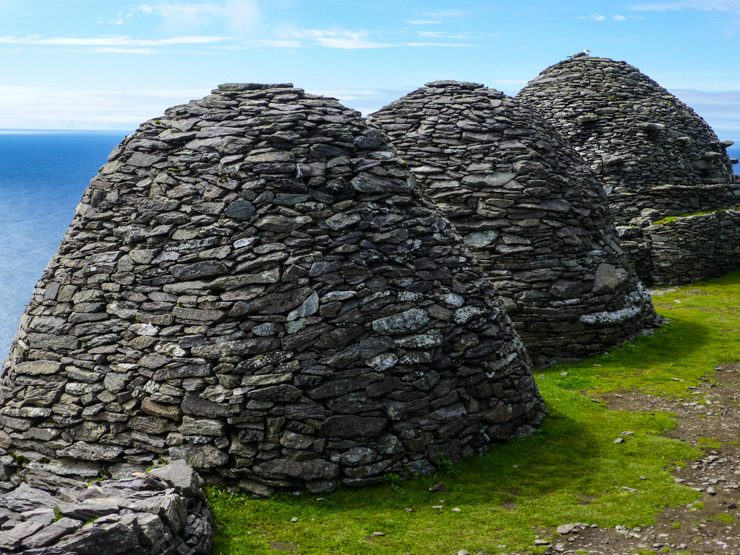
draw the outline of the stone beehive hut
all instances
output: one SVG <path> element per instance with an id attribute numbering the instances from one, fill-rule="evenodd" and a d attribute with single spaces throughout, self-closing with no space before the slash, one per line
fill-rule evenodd
<path id="1" fill-rule="evenodd" d="M 532 356 L 540 363 L 586 356 L 620 342 L 653 325 L 655 317 L 649 296 L 626 262 L 610 219 L 602 187 L 571 148 L 538 116 L 504 94 L 477 84 L 446 81 L 431 83 L 370 116 L 371 123 L 387 133 L 410 166 L 422 189 L 439 205 L 473 251 L 507 302 L 507 308 Z"/>
<path id="2" fill-rule="evenodd" d="M 543 410 L 526 353 L 496 295 L 449 224 L 415 188 L 405 166 L 380 133 L 366 126 L 359 115 L 331 99 L 313 96 L 289 85 L 241 85 L 222 85 L 208 97 L 168 110 L 162 118 L 146 122 L 117 149 L 86 191 L 68 233 L 33 294 L 5 368 L 0 391 L 0 446 L 24 455 L 37 465 L 79 475 L 122 464 L 147 465 L 160 458 L 184 458 L 208 476 L 237 480 L 257 493 L 298 485 L 316 491 L 376 481 L 389 472 L 426 472 L 441 454 L 454 460 L 484 449 L 490 441 L 522 433 L 542 418 Z"/>
<path id="3" fill-rule="evenodd" d="M 627 63 L 604 58 L 581 57 L 552 65 L 524 87 L 517 97 L 523 103 L 541 113 L 587 161 L 606 186 L 612 215 L 618 225 L 638 228 L 621 230 L 623 242 L 643 279 L 656 282 L 674 282 L 723 273 L 740 261 L 740 238 L 738 213 L 732 210 L 740 201 L 740 188 L 734 182 L 731 163 L 726 151 L 731 141 L 721 142 L 704 120 L 691 109 L 655 82 Z M 713 212 L 699 219 L 683 220 L 659 228 L 641 229 L 666 217 L 687 216 L 698 212 Z"/>

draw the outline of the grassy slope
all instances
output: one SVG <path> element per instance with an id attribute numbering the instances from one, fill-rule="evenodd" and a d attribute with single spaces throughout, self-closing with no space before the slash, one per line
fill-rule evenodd
<path id="1" fill-rule="evenodd" d="M 672 321 L 653 335 L 581 363 L 559 366 L 538 374 L 537 379 L 551 413 L 535 436 L 502 444 L 486 454 L 449 469 L 442 475 L 410 481 L 390 480 L 383 486 L 353 490 L 342 490 L 318 501 L 315 496 L 280 496 L 266 500 L 255 500 L 217 488 L 208 489 L 216 524 L 214 554 L 274 553 L 279 550 L 303 553 L 455 553 L 460 549 L 493 553 L 517 550 L 537 551 L 533 544 L 535 537 L 548 537 L 556 525 L 571 522 L 587 522 L 604 526 L 649 524 L 664 507 L 685 504 L 698 497 L 694 491 L 673 483 L 670 467 L 698 455 L 692 447 L 660 435 L 676 424 L 669 414 L 610 411 L 590 397 L 606 391 L 637 389 L 661 395 L 686 396 L 690 385 L 718 364 L 740 359 L 740 272 L 716 280 L 674 289 L 655 297 L 656 308 Z M 449 488 L 445 493 L 429 493 L 428 486 L 441 481 Z M 621 444 L 613 443 L 623 430 L 635 432 Z M 385 536 L 371 537 L 374 531 L 384 532 Z M 432 505 L 444 505 L 444 510 L 432 509 Z"/>

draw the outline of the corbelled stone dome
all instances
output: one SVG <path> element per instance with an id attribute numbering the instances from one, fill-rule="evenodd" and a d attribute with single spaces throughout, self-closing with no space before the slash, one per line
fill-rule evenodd
<path id="1" fill-rule="evenodd" d="M 416 189 L 405 166 L 382 134 L 366 125 L 359 114 L 331 99 L 310 95 L 289 85 L 223 85 L 206 98 L 167 110 L 163 117 L 146 122 L 117 148 L 86 191 L 65 239 L 36 287 L 4 369 L 0 391 L 0 446 L 32 459 L 34 465 L 72 474 L 93 473 L 119 463 L 146 465 L 160 458 L 183 458 L 211 477 L 233 479 L 255 492 L 298 485 L 316 491 L 376 481 L 388 472 L 428 472 L 441 454 L 454 460 L 485 449 L 490 442 L 526 432 L 543 417 L 543 406 L 531 374 L 530 361 L 495 293 L 447 220 Z"/>
<path id="2" fill-rule="evenodd" d="M 543 115 L 583 157 L 608 188 L 613 218 L 620 224 L 627 223 L 644 209 L 660 209 L 668 215 L 671 204 L 678 212 L 699 210 L 696 202 L 709 208 L 718 208 L 725 197 L 731 207 L 735 202 L 727 185 L 734 181 L 731 163 L 725 149 L 733 143 L 720 141 L 706 122 L 689 107 L 654 81 L 626 62 L 594 57 L 581 57 L 551 65 L 523 88 L 517 96 L 520 101 Z M 691 204 L 690 194 L 702 196 Z"/>
<path id="3" fill-rule="evenodd" d="M 740 201 L 740 186 L 734 182 L 731 161 L 726 150 L 733 142 L 720 140 L 700 116 L 657 83 L 627 63 L 604 58 L 580 57 L 558 63 L 546 69 L 519 92 L 517 99 L 543 115 L 583 157 L 605 184 L 614 221 L 621 226 L 638 226 L 619 229 L 623 244 L 643 281 L 658 283 L 678 283 L 718 275 L 737 267 L 740 259 L 740 215 L 735 208 Z M 651 226 L 654 221 L 665 225 Z"/>
<path id="4" fill-rule="evenodd" d="M 439 205 L 473 251 L 505 300 L 507 309 L 532 357 L 540 364 L 595 354 L 654 325 L 655 316 L 648 293 L 636 278 L 620 248 L 601 186 L 578 156 L 543 119 L 502 93 L 477 84 L 441 80 L 424 86 L 372 115 L 369 122 L 387 133 L 412 170 L 423 190 Z"/>

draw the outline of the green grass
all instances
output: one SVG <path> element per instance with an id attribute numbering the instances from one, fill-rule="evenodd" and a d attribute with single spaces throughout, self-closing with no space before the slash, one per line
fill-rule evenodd
<path id="1" fill-rule="evenodd" d="M 653 335 L 639 338 L 604 355 L 573 364 L 557 366 L 545 373 L 540 380 L 567 389 L 606 392 L 621 390 L 637 390 L 654 394 L 688 398 L 692 392 L 686 388 L 699 384 L 698 379 L 720 363 L 740 361 L 740 272 L 735 272 L 718 279 L 665 290 L 652 298 L 660 315 L 671 321 L 657 330 Z M 565 370 L 568 376 L 560 375 Z"/>
<path id="2" fill-rule="evenodd" d="M 696 442 L 697 447 L 704 450 L 718 449 L 722 447 L 722 442 L 713 438 L 699 437 Z"/>
<path id="3" fill-rule="evenodd" d="M 310 494 L 257 500 L 213 486 L 207 490 L 215 517 L 214 554 L 251 554 L 280 552 L 353 554 L 454 553 L 461 549 L 490 553 L 545 550 L 533 547 L 534 538 L 554 538 L 557 524 L 584 522 L 607 526 L 643 526 L 651 523 L 665 507 L 690 503 L 700 497 L 694 490 L 674 483 L 670 469 L 700 454 L 695 448 L 662 435 L 676 425 L 671 414 L 613 411 L 593 399 L 604 392 L 630 389 L 677 397 L 690 396 L 689 387 L 718 364 L 738 360 L 740 272 L 720 279 L 675 289 L 655 297 L 656 308 L 672 321 L 652 335 L 603 355 L 577 364 L 561 365 L 536 374 L 550 414 L 534 436 L 497 445 L 490 453 L 446 469 L 445 474 L 403 482 L 392 477 L 383 486 L 341 490 L 321 500 Z M 427 488 L 440 480 L 449 488 L 445 493 L 430 493 Z M 612 443 L 624 431 L 633 431 L 621 445 Z M 432 505 L 444 505 L 444 510 L 432 509 Z M 386 536 L 372 537 L 377 530 Z"/>
<path id="4" fill-rule="evenodd" d="M 724 524 L 730 525 L 734 524 L 735 519 L 734 515 L 730 513 L 724 512 L 725 513 L 720 513 L 714 516 L 712 519 Z"/>
<path id="5" fill-rule="evenodd" d="M 699 211 L 688 213 L 678 214 L 680 215 L 669 216 L 656 220 L 651 223 L 654 225 L 661 225 L 674 222 L 679 219 L 691 217 L 696 216 L 713 214 L 719 212 L 727 210 L 727 208 L 718 209 L 705 211 Z"/>

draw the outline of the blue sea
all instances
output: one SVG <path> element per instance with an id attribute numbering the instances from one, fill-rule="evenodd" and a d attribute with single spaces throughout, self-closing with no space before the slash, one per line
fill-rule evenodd
<path id="1" fill-rule="evenodd" d="M 101 165 L 105 163 L 109 152 L 124 138 L 125 132 L 24 132 L 0 131 L 0 360 L 5 359 L 21 315 L 36 283 L 61 240 L 84 190 Z"/>
<path id="2" fill-rule="evenodd" d="M 109 154 L 124 136 L 124 132 L 0 132 L 0 360 L 4 359 L 8 351 L 20 317 L 36 283 L 61 240 L 85 188 Z M 740 158 L 740 148 L 731 148 L 730 153 L 733 158 Z M 740 165 L 735 165 L 735 172 L 740 174 Z"/>

